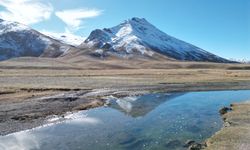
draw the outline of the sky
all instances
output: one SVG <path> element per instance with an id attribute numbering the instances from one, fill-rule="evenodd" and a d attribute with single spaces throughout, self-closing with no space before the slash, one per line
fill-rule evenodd
<path id="1" fill-rule="evenodd" d="M 49 33 L 79 35 L 77 36 L 87 37 L 91 31 L 98 28 L 100 29 L 115 26 L 127 19 L 134 17 L 144 18 L 164 32 L 179 39 L 195 45 L 205 50 L 226 58 L 242 59 L 246 59 L 250 60 L 250 4 L 249 0 L 0 0 L 0 18 L 6 20 L 15 21 L 26 24 L 39 31 Z"/>

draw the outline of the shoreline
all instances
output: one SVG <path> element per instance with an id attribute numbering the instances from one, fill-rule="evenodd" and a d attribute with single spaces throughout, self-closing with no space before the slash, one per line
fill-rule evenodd
<path id="1" fill-rule="evenodd" d="M 13 102 L 9 101 L 1 102 L 0 107 L 5 108 L 5 112 L 1 110 L 0 117 L 0 135 L 2 136 L 21 131 L 34 128 L 45 124 L 49 117 L 55 115 L 63 117 L 66 113 L 71 112 L 75 112 L 83 110 L 87 110 L 93 108 L 99 107 L 105 105 L 107 99 L 106 97 L 111 95 L 119 98 L 120 97 L 139 95 L 150 93 L 169 92 L 188 92 L 195 91 L 197 92 L 202 91 L 225 90 L 250 90 L 250 84 L 238 82 L 220 82 L 218 83 L 189 83 L 167 84 L 163 84 L 150 86 L 124 87 L 114 89 L 108 88 L 85 90 L 68 91 L 64 92 L 60 91 L 52 91 L 55 93 L 51 94 L 51 91 L 43 93 L 38 94 L 31 91 L 27 93 L 32 96 L 28 98 L 23 101 L 15 101 Z M 5 97 L 9 93 L 0 95 Z"/>
<path id="2" fill-rule="evenodd" d="M 245 150 L 249 149 L 250 145 L 249 141 L 250 139 L 250 117 L 249 113 L 250 107 L 250 101 L 246 100 L 245 102 L 231 104 L 230 108 L 231 110 L 222 115 L 222 120 L 223 118 L 224 123 L 223 127 L 211 137 L 206 140 L 205 142 L 207 147 L 204 149 L 209 150 L 219 149 L 222 150 L 234 150 L 238 149 L 241 150 Z"/>

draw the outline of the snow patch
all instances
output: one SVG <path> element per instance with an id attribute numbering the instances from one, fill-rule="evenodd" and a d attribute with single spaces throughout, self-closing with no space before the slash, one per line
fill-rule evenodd
<path id="1" fill-rule="evenodd" d="M 94 51 L 96 52 L 94 53 L 103 54 L 104 51 L 102 49 L 98 49 Z"/>
<path id="2" fill-rule="evenodd" d="M 60 41 L 66 44 L 67 44 L 75 46 L 78 46 L 87 38 L 76 35 L 73 34 L 68 32 L 60 33 L 48 31 L 43 30 L 45 31 L 42 31 L 40 32 L 52 38 Z"/>
<path id="3" fill-rule="evenodd" d="M 14 32 L 21 31 L 30 30 L 32 29 L 28 27 L 28 26 L 14 22 L 8 21 L 3 21 L 1 22 L 0 23 L 0 34 L 3 34 L 9 32 Z"/>

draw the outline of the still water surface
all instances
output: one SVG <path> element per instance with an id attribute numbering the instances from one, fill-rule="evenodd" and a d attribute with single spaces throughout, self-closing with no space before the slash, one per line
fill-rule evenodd
<path id="1" fill-rule="evenodd" d="M 55 149 L 66 150 L 139 150 L 161 150 L 188 149 L 183 147 L 186 141 L 191 139 L 200 142 L 211 136 L 222 127 L 222 121 L 218 111 L 222 106 L 228 106 L 232 103 L 246 100 L 250 100 L 250 91 L 246 90 L 242 91 L 218 91 L 181 93 L 149 94 L 136 97 L 128 97 L 121 99 L 111 98 L 109 107 L 102 107 L 66 116 L 71 119 L 60 123 L 13 134 L 6 136 L 0 137 L 0 150 L 10 149 L 34 150 L 38 149 L 45 150 L 51 150 Z"/>

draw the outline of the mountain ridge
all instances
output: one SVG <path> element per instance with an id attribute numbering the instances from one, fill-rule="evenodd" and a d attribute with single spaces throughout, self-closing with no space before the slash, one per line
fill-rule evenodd
<path id="1" fill-rule="evenodd" d="M 53 38 L 49 35 L 45 35 L 25 25 L 15 22 L 7 21 L 0 19 L 0 60 L 4 60 L 15 57 L 50 57 L 54 58 L 58 57 L 71 58 L 77 57 L 78 55 L 93 56 L 98 59 L 99 58 L 115 57 L 118 59 L 128 58 L 139 59 L 143 58 L 144 59 L 153 60 L 186 61 L 217 62 L 222 63 L 232 63 L 233 61 L 228 60 L 213 54 L 193 45 L 166 34 L 160 30 L 143 18 L 135 18 L 129 19 L 118 25 L 111 28 L 97 29 L 92 31 L 86 40 L 78 46 L 74 46 Z"/>
<path id="2" fill-rule="evenodd" d="M 64 53 L 66 51 L 71 48 L 71 46 L 60 42 L 57 40 L 51 38 L 27 26 L 17 22 L 7 21 L 1 19 L 0 22 L 0 60 L 4 60 L 16 57 L 32 56 L 33 57 L 57 57 Z"/>
<path id="3" fill-rule="evenodd" d="M 93 53 L 97 55 L 115 55 L 123 57 L 130 56 L 134 54 L 138 55 L 139 54 L 149 57 L 153 57 L 157 53 L 177 60 L 186 61 L 197 61 L 220 62 L 232 62 L 228 60 L 213 54 L 193 45 L 178 39 L 167 34 L 158 29 L 144 18 L 140 18 L 134 17 L 135 18 L 129 19 L 118 25 L 110 28 L 99 29 L 93 30 L 89 36 L 78 48 L 84 48 L 97 49 Z"/>

